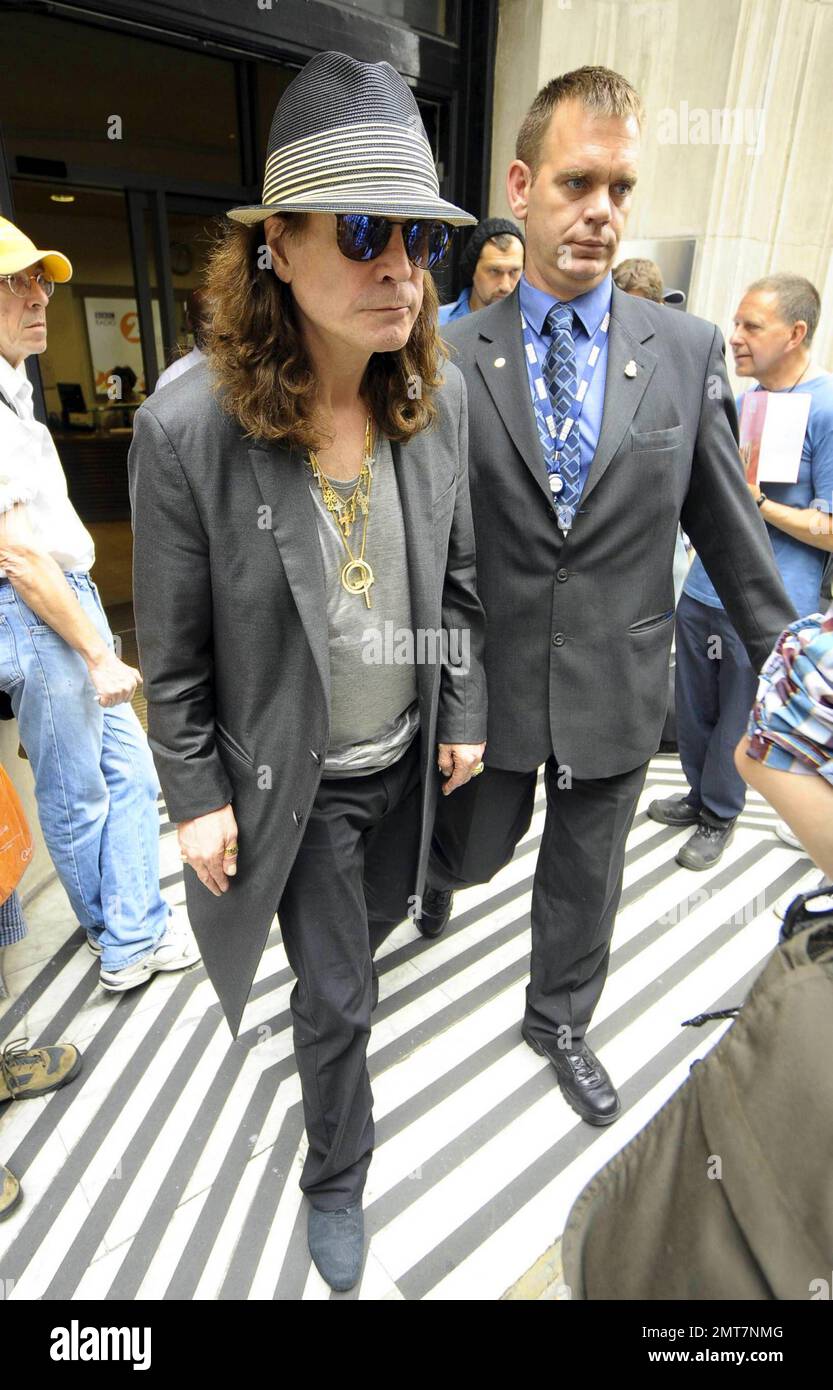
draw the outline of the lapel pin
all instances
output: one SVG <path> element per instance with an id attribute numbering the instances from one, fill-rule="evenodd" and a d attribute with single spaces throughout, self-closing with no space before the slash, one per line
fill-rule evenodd
<path id="1" fill-rule="evenodd" d="M 637 365 L 635 361 L 631 359 L 627 363 L 624 368 L 624 374 L 629 378 L 635 378 L 637 374 Z"/>
<path id="2" fill-rule="evenodd" d="M 505 364 L 505 357 L 499 357 L 494 360 L 494 366 L 497 368 L 502 368 Z"/>

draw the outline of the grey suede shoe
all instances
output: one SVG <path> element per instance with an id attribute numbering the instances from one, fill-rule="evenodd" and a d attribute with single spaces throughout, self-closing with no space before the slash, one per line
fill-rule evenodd
<path id="1" fill-rule="evenodd" d="M 310 1206 L 308 1217 L 308 1245 L 311 1256 L 320 1274 L 334 1291 L 344 1292 L 355 1286 L 361 1276 L 364 1254 L 364 1223 L 361 1202 L 353 1206 L 332 1211 L 322 1211 Z"/>

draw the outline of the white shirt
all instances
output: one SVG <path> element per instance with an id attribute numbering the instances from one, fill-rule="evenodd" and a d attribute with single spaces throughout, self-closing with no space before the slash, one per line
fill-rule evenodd
<path id="1" fill-rule="evenodd" d="M 157 380 L 155 390 L 162 388 L 204 359 L 204 353 L 196 346 L 185 355 L 177 359 L 161 373 Z"/>
<path id="2" fill-rule="evenodd" d="M 52 438 L 47 428 L 34 419 L 33 392 L 22 362 L 16 370 L 0 353 L 0 391 L 14 409 L 0 401 L 0 513 L 8 511 L 17 503 L 26 503 L 28 517 L 34 536 L 64 571 L 90 571 L 95 561 L 94 541 L 69 500 L 66 479 Z M 0 578 L 6 573 L 0 568 Z"/>

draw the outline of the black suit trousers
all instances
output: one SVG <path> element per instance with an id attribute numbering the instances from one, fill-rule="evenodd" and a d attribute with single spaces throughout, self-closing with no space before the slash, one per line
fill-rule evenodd
<path id="1" fill-rule="evenodd" d="M 604 986 L 608 968 L 612 932 L 622 887 L 626 841 L 647 770 L 647 763 L 616 777 L 595 779 L 571 779 L 567 770 L 552 757 L 545 763 L 546 816 L 534 875 L 531 914 L 531 964 L 525 1022 L 529 1031 L 544 1041 L 572 1047 L 582 1040 Z M 482 774 L 441 801 L 436 821 L 428 879 L 431 888 L 454 889 L 486 882 L 512 859 L 516 845 L 530 827 L 538 772 L 517 772 L 487 767 Z"/>
<path id="2" fill-rule="evenodd" d="M 367 776 L 322 779 L 305 832 L 277 911 L 286 953 L 297 981 L 290 998 L 294 1042 L 309 1146 L 300 1184 L 313 1206 L 326 1211 L 353 1205 L 361 1199 L 374 1142 L 371 1088 L 365 1056 L 371 1027 L 373 953 L 392 929 L 407 915 L 415 878 L 421 823 L 420 736 L 392 767 Z"/>

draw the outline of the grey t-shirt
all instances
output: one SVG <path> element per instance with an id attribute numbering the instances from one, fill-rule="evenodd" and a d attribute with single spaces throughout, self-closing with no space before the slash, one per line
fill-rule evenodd
<path id="1" fill-rule="evenodd" d="M 324 762 L 324 776 L 349 776 L 369 774 L 389 766 L 403 754 L 420 728 L 414 663 L 388 662 L 380 654 L 390 655 L 391 643 L 381 640 L 387 635 L 411 631 L 412 620 L 405 534 L 400 499 L 389 441 L 380 436 L 375 453 L 365 555 L 376 580 L 370 588 L 371 608 L 367 607 L 364 594 L 350 594 L 341 583 L 341 572 L 348 557 L 335 520 L 325 506 L 318 483 L 311 477 L 309 486 L 314 500 L 325 576 L 331 681 L 331 719 L 330 746 Z M 364 520 L 358 512 L 348 540 L 354 556 L 360 554 Z M 349 498 L 358 480 L 329 480 L 337 494 Z"/>

